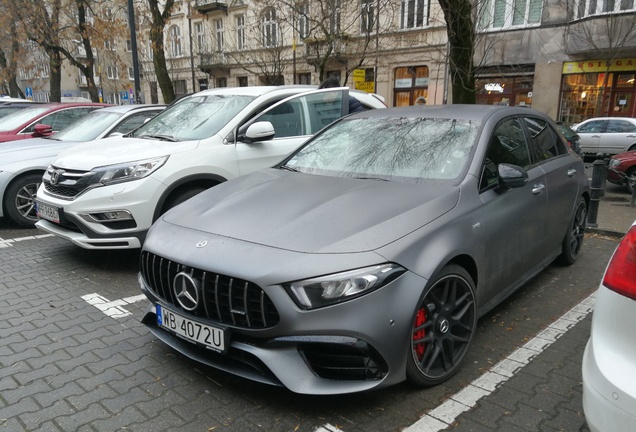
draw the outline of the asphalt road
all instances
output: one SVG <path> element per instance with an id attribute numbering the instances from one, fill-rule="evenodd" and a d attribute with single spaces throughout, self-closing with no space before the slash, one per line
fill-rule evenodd
<path id="1" fill-rule="evenodd" d="M 593 293 L 618 239 L 589 234 L 581 257 L 573 267 L 551 266 L 479 322 L 476 339 L 460 372 L 447 383 L 431 389 L 415 389 L 407 385 L 362 394 L 325 397 L 300 396 L 281 389 L 249 382 L 190 362 L 155 339 L 139 321 L 147 305 L 136 283 L 138 251 L 87 251 L 36 230 L 21 230 L 0 219 L 0 420 L 0 431 L 316 431 L 372 432 L 404 430 L 414 432 L 440 430 L 450 424 L 449 430 L 482 431 L 586 430 L 580 399 L 580 356 L 589 332 L 589 315 L 584 314 L 550 345 L 487 392 L 479 392 L 472 405 L 453 410 L 460 391 L 476 387 L 470 383 L 487 375 L 524 345 Z"/>

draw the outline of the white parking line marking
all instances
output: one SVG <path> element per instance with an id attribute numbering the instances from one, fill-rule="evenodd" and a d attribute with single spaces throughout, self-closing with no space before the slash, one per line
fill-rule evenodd
<path id="1" fill-rule="evenodd" d="M 54 235 L 50 234 L 44 234 L 40 235 L 34 236 L 29 236 L 11 239 L 4 239 L 0 238 L 0 248 L 5 248 L 13 246 L 13 243 L 24 241 L 41 239 L 42 238 L 51 237 Z"/>
<path id="2" fill-rule="evenodd" d="M 326 424 L 316 429 L 314 432 L 343 432 L 342 429 L 338 428 L 337 426 L 333 426 L 330 424 Z"/>
<path id="3" fill-rule="evenodd" d="M 91 305 L 97 308 L 109 317 L 119 319 L 133 314 L 122 307 L 124 305 L 134 303 L 146 299 L 146 296 L 142 294 L 140 295 L 129 297 L 118 300 L 110 301 L 106 298 L 96 293 L 93 293 L 80 297 Z"/>
<path id="4" fill-rule="evenodd" d="M 474 408 L 479 399 L 489 395 L 500 385 L 512 377 L 535 357 L 542 352 L 575 325 L 587 316 L 593 310 L 596 294 L 595 292 L 589 296 L 571 309 L 541 332 L 534 338 L 508 356 L 466 387 L 432 410 L 411 426 L 405 428 L 402 432 L 438 432 L 446 429 L 451 426 L 460 414 Z"/>

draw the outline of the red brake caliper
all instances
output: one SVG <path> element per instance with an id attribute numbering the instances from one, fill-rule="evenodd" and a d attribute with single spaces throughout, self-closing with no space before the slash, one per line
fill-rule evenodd
<path id="1" fill-rule="evenodd" d="M 414 351 L 420 361 L 425 353 L 426 345 L 422 343 L 417 342 L 421 340 L 426 336 L 426 330 L 422 329 L 413 332 L 413 341 Z M 424 309 L 420 309 L 417 313 L 415 323 L 415 327 L 418 327 L 422 325 L 426 322 L 426 313 Z"/>

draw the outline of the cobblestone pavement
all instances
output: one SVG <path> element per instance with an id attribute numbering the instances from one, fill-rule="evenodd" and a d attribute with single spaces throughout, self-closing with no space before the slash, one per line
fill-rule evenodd
<path id="1" fill-rule="evenodd" d="M 99 252 L 82 250 L 65 241 L 30 230 L 13 230 L 0 225 L 0 426 L 0 431 L 333 431 L 353 432 L 400 431 L 411 426 L 548 326 L 576 304 L 594 292 L 617 239 L 593 234 L 587 236 L 585 251 L 573 267 L 549 267 L 515 295 L 480 320 L 474 344 L 460 372 L 448 382 L 434 388 L 422 390 L 400 385 L 384 390 L 347 396 L 323 397 L 298 396 L 282 389 L 252 383 L 190 362 L 155 339 L 139 321 L 148 302 L 140 298 L 136 277 L 138 252 Z M 586 430 L 581 404 L 580 358 L 589 330 L 588 316 L 488 396 L 481 398 L 474 408 L 461 414 L 450 429 L 460 431 L 573 431 Z"/>

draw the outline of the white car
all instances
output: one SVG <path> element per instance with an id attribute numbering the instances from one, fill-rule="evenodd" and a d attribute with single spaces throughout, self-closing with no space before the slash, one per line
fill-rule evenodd
<path id="1" fill-rule="evenodd" d="M 627 117 L 606 117 L 602 118 L 592 118 L 570 127 L 579 135 L 583 153 L 592 154 L 600 153 L 615 154 L 622 153 L 631 150 L 636 150 L 636 119 Z"/>
<path id="2" fill-rule="evenodd" d="M 582 366 L 583 386 L 583 406 L 588 426 L 592 432 L 633 432 L 636 428 L 636 333 L 634 329 L 636 325 L 636 221 L 617 248 L 610 261 L 597 294 L 595 308 L 593 314 L 591 334 L 584 353 Z"/>
<path id="3" fill-rule="evenodd" d="M 46 169 L 59 153 L 73 146 L 82 145 L 86 142 L 114 136 L 120 136 L 133 130 L 165 108 L 165 105 L 124 105 L 113 106 L 95 110 L 52 136 L 44 138 L 34 138 L 11 141 L 0 145 L 0 217 L 6 217 L 19 226 L 33 228 L 37 218 L 34 206 L 34 198 Z"/>
<path id="4" fill-rule="evenodd" d="M 350 92 L 366 109 L 386 107 L 384 103 L 374 95 L 342 88 L 316 90 L 309 86 L 214 88 L 181 99 L 130 135 L 110 141 L 108 147 L 97 144 L 75 148 L 60 154 L 47 170 L 37 194 L 38 228 L 71 241 L 86 249 L 124 249 L 141 247 L 147 231 L 158 216 L 178 204 L 208 188 L 232 178 L 274 165 L 306 141 L 310 136 L 348 112 L 348 96 Z"/>

